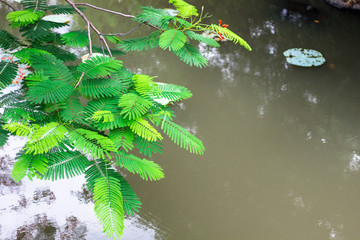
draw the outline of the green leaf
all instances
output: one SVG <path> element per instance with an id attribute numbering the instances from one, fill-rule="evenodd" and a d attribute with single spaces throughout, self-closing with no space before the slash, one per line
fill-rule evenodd
<path id="1" fill-rule="evenodd" d="M 127 214 L 133 215 L 135 212 L 139 212 L 140 206 L 141 208 L 141 203 L 129 184 L 121 175 L 112 168 L 110 164 L 105 164 L 104 161 L 97 160 L 93 161 L 93 165 L 88 168 L 85 173 L 88 188 L 93 191 L 95 183 L 97 179 L 107 175 L 115 178 L 120 181 L 121 188 L 121 192 L 123 199 L 123 206 Z"/>
<path id="2" fill-rule="evenodd" d="M 13 179 L 17 182 L 21 180 L 26 176 L 31 180 L 35 177 L 42 178 L 42 177 L 46 172 L 48 167 L 47 162 L 48 162 L 46 158 L 42 155 L 23 154 L 19 156 L 18 156 L 13 168 L 11 175 Z"/>
<path id="3" fill-rule="evenodd" d="M 85 75 L 91 78 L 100 77 L 104 77 L 121 68 L 122 66 L 122 62 L 108 56 L 94 56 L 79 65 L 78 70 L 78 71 L 86 73 L 85 74 Z"/>
<path id="4" fill-rule="evenodd" d="M 139 148 L 140 155 L 141 154 L 143 154 L 148 156 L 151 158 L 153 153 L 162 153 L 163 145 L 161 142 L 148 141 L 144 139 L 141 137 L 136 137 L 134 143 L 135 143 L 137 148 Z"/>
<path id="5" fill-rule="evenodd" d="M 180 60 L 191 66 L 195 65 L 194 66 L 202 68 L 208 65 L 208 62 L 206 58 L 201 55 L 201 54 L 195 47 L 188 43 L 185 43 L 185 44 L 182 48 L 177 51 L 174 52 L 174 54 L 181 58 L 180 59 Z"/>
<path id="6" fill-rule="evenodd" d="M 53 45 L 43 45 L 39 46 L 32 46 L 36 49 L 44 50 L 45 51 L 52 54 L 53 55 L 58 59 L 63 61 L 66 62 L 70 61 L 74 61 L 78 59 L 76 55 L 75 54 Z"/>
<path id="7" fill-rule="evenodd" d="M 155 141 L 160 140 L 163 138 L 159 132 L 146 120 L 142 118 L 138 118 L 138 119 L 131 123 L 130 128 L 133 132 L 140 136 L 149 141 Z"/>
<path id="8" fill-rule="evenodd" d="M 134 147 L 133 141 L 134 139 L 134 133 L 127 127 L 122 127 L 124 128 L 117 129 L 110 131 L 109 135 L 109 139 L 113 141 L 117 149 L 121 148 L 125 150 L 127 152 L 133 149 Z"/>
<path id="9" fill-rule="evenodd" d="M 141 51 L 151 49 L 151 48 L 155 48 L 159 46 L 159 37 L 160 31 L 155 31 L 155 32 L 148 36 L 144 37 L 123 40 L 118 43 L 118 46 L 127 52 L 130 51 Z"/>
<path id="10" fill-rule="evenodd" d="M 219 43 L 214 39 L 209 37 L 206 37 L 189 30 L 186 30 L 184 33 L 191 39 L 199 41 L 204 43 L 212 47 L 220 47 Z"/>
<path id="11" fill-rule="evenodd" d="M 30 24 L 34 23 L 38 20 L 42 18 L 45 14 L 44 12 L 38 11 L 34 12 L 33 10 L 29 9 L 28 10 L 16 11 L 11 12 L 7 14 L 6 19 L 10 22 L 12 27 L 25 27 Z"/>
<path id="12" fill-rule="evenodd" d="M 200 140 L 194 136 L 185 129 L 173 122 L 166 118 L 162 119 L 158 119 L 157 124 L 157 125 L 161 125 L 161 129 L 169 136 L 171 140 L 182 148 L 184 148 L 192 153 L 194 153 L 202 155 L 204 152 L 205 148 Z"/>
<path id="13" fill-rule="evenodd" d="M 86 31 L 72 31 L 62 35 L 62 40 L 63 40 L 65 45 L 70 47 L 74 47 L 81 48 L 86 46 L 90 43 L 89 42 L 88 36 Z"/>
<path id="14" fill-rule="evenodd" d="M 3 125 L 2 128 L 10 132 L 14 133 L 18 136 L 24 137 L 26 136 L 30 136 L 32 133 L 32 128 L 24 124 L 20 123 L 8 123 Z"/>
<path id="15" fill-rule="evenodd" d="M 0 48 L 2 48 L 8 50 L 13 50 L 23 45 L 19 40 L 19 39 L 14 36 L 5 30 L 1 29 L 0 30 Z"/>
<path id="16" fill-rule="evenodd" d="M 92 119 L 92 120 L 97 122 L 102 121 L 103 123 L 108 122 L 113 122 L 114 120 L 114 114 L 110 111 L 97 111 L 93 114 Z"/>
<path id="17" fill-rule="evenodd" d="M 220 26 L 213 24 L 211 24 L 207 29 L 214 31 L 215 33 L 219 33 L 224 37 L 229 40 L 235 43 L 235 44 L 238 43 L 249 51 L 253 51 L 252 50 L 250 46 L 246 41 L 236 34 L 227 28 L 224 28 Z"/>
<path id="18" fill-rule="evenodd" d="M 169 21 L 171 21 L 173 17 L 169 13 L 169 12 L 163 9 L 159 9 L 150 7 L 142 7 L 142 12 L 138 15 L 135 18 L 135 20 L 141 23 L 146 23 L 150 25 L 158 27 L 164 30 L 166 30 L 170 27 L 168 27 Z"/>
<path id="19" fill-rule="evenodd" d="M 54 56 L 50 54 L 45 54 L 41 53 L 39 54 L 35 54 L 30 57 L 30 61 L 32 66 L 35 70 L 43 70 L 46 76 L 48 76 L 50 80 L 60 81 L 64 83 L 70 83 L 74 82 L 74 79 L 71 73 L 61 60 L 58 59 Z"/>
<path id="20" fill-rule="evenodd" d="M 90 154 L 94 158 L 98 158 L 105 159 L 105 154 L 111 160 L 110 152 L 113 152 L 117 150 L 114 145 L 114 144 L 109 138 L 99 134 L 99 133 L 89 130 L 79 128 L 69 132 L 69 139 L 72 144 L 78 149 L 82 151 L 86 154 Z"/>
<path id="21" fill-rule="evenodd" d="M 75 88 L 67 83 L 62 81 L 45 80 L 33 85 L 28 91 L 27 93 L 27 97 L 32 101 L 36 103 L 56 103 L 62 101 L 66 99 L 72 94 L 75 89 Z"/>
<path id="22" fill-rule="evenodd" d="M 135 74 L 132 79 L 134 83 L 135 89 L 141 96 L 145 97 L 149 97 L 156 94 L 160 92 L 157 84 L 153 82 L 153 77 L 151 77 L 147 75 L 139 74 Z"/>
<path id="23" fill-rule="evenodd" d="M 181 49 L 185 44 L 186 40 L 186 35 L 182 32 L 176 29 L 170 29 L 172 30 L 167 30 L 165 31 L 160 35 L 159 44 L 160 47 L 165 50 L 166 50 L 168 47 L 170 51 L 177 51 Z"/>
<path id="24" fill-rule="evenodd" d="M 48 167 L 46 172 L 43 178 L 46 180 L 52 180 L 52 181 L 60 179 L 66 179 L 71 178 L 84 173 L 86 168 L 89 166 L 89 160 L 81 153 L 77 151 L 71 152 L 63 152 L 59 152 L 51 153 L 47 155 L 48 163 Z"/>
<path id="25" fill-rule="evenodd" d="M 121 112 L 121 115 L 130 120 L 136 119 L 144 115 L 149 109 L 153 104 L 152 102 L 146 99 L 135 93 L 129 93 L 122 95 L 122 96 L 119 100 L 119 104 L 118 106 L 123 108 Z"/>
<path id="26" fill-rule="evenodd" d="M 67 122 L 71 122 L 73 121 L 79 123 L 79 121 L 80 123 L 84 113 L 84 109 L 83 106 L 82 106 L 79 98 L 74 96 L 70 96 L 72 97 L 67 98 L 64 103 L 66 107 L 65 108 L 61 110 L 60 114 L 63 121 Z"/>
<path id="27" fill-rule="evenodd" d="M 87 97 L 91 97 L 100 98 L 108 97 L 117 96 L 126 91 L 124 84 L 120 81 L 110 78 L 99 78 L 97 79 L 86 79 L 81 82 L 80 89 L 81 94 L 82 94 Z"/>
<path id="28" fill-rule="evenodd" d="M 65 140 L 65 135 L 68 131 L 65 127 L 60 124 L 56 122 L 50 122 L 44 126 L 34 131 L 29 140 L 26 144 L 25 147 L 27 155 L 31 153 L 36 154 L 40 154 L 48 152 L 51 149 L 57 146 L 59 146 L 59 144 L 64 138 Z"/>
<path id="29" fill-rule="evenodd" d="M 75 9 L 72 6 L 68 5 L 51 5 L 46 8 L 54 14 L 73 14 L 77 13 Z M 85 8 L 77 6 L 78 9 L 82 11 L 84 11 Z M 30 0 L 32 1 L 34 0 Z"/>
<path id="30" fill-rule="evenodd" d="M 0 148 L 1 148 L 5 145 L 8 140 L 10 132 L 0 128 Z"/>
<path id="31" fill-rule="evenodd" d="M 145 159 L 141 159 L 131 154 L 128 154 L 122 151 L 121 151 L 116 154 L 116 164 L 121 167 L 125 168 L 132 173 L 137 174 L 139 174 L 141 178 L 147 181 L 148 180 L 152 181 L 155 180 L 159 180 L 165 177 L 161 167 L 157 164 L 152 161 L 147 160 Z"/>
<path id="32" fill-rule="evenodd" d="M 186 2 L 182 0 L 170 0 L 169 3 L 172 3 L 176 8 L 179 12 L 179 16 L 184 18 L 188 18 L 192 16 L 198 16 L 197 10 L 194 6 L 189 4 Z"/>
<path id="33" fill-rule="evenodd" d="M 0 90 L 7 87 L 9 85 L 10 85 L 17 75 L 17 69 L 18 69 L 17 65 L 11 62 L 8 62 L 0 61 Z"/>
<path id="34" fill-rule="evenodd" d="M 109 176 L 106 176 L 99 178 L 95 181 L 93 193 L 94 195 L 93 199 L 94 201 L 94 209 L 97 216 L 103 226 L 104 232 L 106 232 L 107 236 L 114 238 L 115 235 L 120 238 L 123 233 L 124 227 L 124 217 L 123 200 L 121 192 L 121 186 L 120 181 L 116 178 Z"/>
<path id="35" fill-rule="evenodd" d="M 187 99 L 191 97 L 192 97 L 192 93 L 185 87 L 176 85 L 175 84 L 161 83 L 155 83 L 158 85 L 160 92 L 155 95 L 153 99 L 156 101 L 158 99 L 165 99 L 169 101 L 177 101 Z"/>

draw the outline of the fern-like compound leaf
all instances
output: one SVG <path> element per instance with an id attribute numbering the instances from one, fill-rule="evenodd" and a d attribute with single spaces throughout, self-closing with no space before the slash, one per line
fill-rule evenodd
<path id="1" fill-rule="evenodd" d="M 100 221 L 103 226 L 104 231 L 108 237 L 114 238 L 114 236 L 118 236 L 120 238 L 123 233 L 124 227 L 124 219 L 123 198 L 121 192 L 121 186 L 120 181 L 116 178 L 109 176 L 103 176 L 105 177 L 98 178 L 95 182 L 93 191 L 94 197 L 93 196 L 94 204 L 94 209 L 97 217 Z"/>
<path id="2" fill-rule="evenodd" d="M 119 103 L 118 106 L 123 108 L 121 112 L 125 119 L 126 118 L 130 120 L 136 119 L 144 115 L 149 109 L 152 105 L 153 103 L 150 101 L 146 99 L 135 93 L 129 93 L 122 95 L 123 96 L 119 99 Z"/>
<path id="3" fill-rule="evenodd" d="M 71 122 L 73 121 L 79 123 L 80 123 L 84 113 L 84 109 L 83 106 L 82 106 L 79 98 L 74 96 L 68 97 L 65 101 L 66 108 L 62 109 L 60 113 L 61 117 L 64 122 Z"/>
<path id="4" fill-rule="evenodd" d="M 0 61 L 0 90 L 7 87 L 7 86 L 11 84 L 13 79 L 17 76 L 17 65 L 11 62 Z"/>
<path id="5" fill-rule="evenodd" d="M 43 70 L 46 76 L 48 76 L 50 80 L 60 81 L 66 83 L 71 83 L 75 80 L 74 79 L 70 71 L 66 67 L 61 60 L 58 59 L 54 56 L 50 54 L 45 54 L 41 53 L 39 54 L 31 55 L 30 60 L 32 67 L 36 70 Z"/>
<path id="6" fill-rule="evenodd" d="M 205 148 L 202 142 L 188 131 L 177 124 L 173 122 L 168 119 L 165 118 L 157 121 L 157 125 L 161 125 L 161 129 L 169 136 L 171 140 L 182 148 L 186 149 L 192 153 L 194 153 L 202 155 L 204 152 Z"/>
<path id="7" fill-rule="evenodd" d="M 90 78 L 100 77 L 104 77 L 121 68 L 122 67 L 122 63 L 120 60 L 116 60 L 108 56 L 94 56 L 87 60 L 85 62 L 80 64 L 78 68 L 78 71 L 83 72 Z"/>
<path id="8" fill-rule="evenodd" d="M 21 180 L 26 176 L 31 180 L 35 177 L 42 178 L 42 177 L 46 172 L 48 167 L 47 163 L 48 161 L 44 155 L 22 154 L 19 155 L 21 156 L 17 156 L 16 159 L 17 160 L 14 165 L 13 168 L 11 175 L 13 179 L 17 182 Z"/>
<path id="9" fill-rule="evenodd" d="M 23 5 L 25 9 L 34 10 L 36 7 L 37 5 L 37 9 L 41 11 L 46 11 L 48 8 L 47 0 L 36 0 L 38 1 L 30 0 L 21 0 L 21 4 Z"/>
<path id="10" fill-rule="evenodd" d="M 192 93 L 185 87 L 173 84 L 163 83 L 157 83 L 159 90 L 161 91 L 154 96 L 154 100 L 159 99 L 165 99 L 169 101 L 177 101 L 187 99 L 191 97 L 192 97 Z"/>
<path id="11" fill-rule="evenodd" d="M 122 128 L 121 128 L 110 131 L 109 135 L 109 139 L 113 141 L 117 149 L 122 149 L 126 151 L 127 152 L 133 149 L 134 147 L 133 141 L 135 136 L 134 137 L 134 133 L 128 127 L 124 127 Z"/>
<path id="12" fill-rule="evenodd" d="M 3 129 L 5 129 L 10 132 L 14 133 L 18 136 L 24 137 L 26 136 L 30 136 L 32 133 L 32 128 L 29 126 L 21 123 L 17 123 L 17 122 L 15 123 L 11 123 L 5 124 L 3 125 Z"/>
<path id="13" fill-rule="evenodd" d="M 6 19 L 10 22 L 12 27 L 25 27 L 30 24 L 34 23 L 40 19 L 44 16 L 45 16 L 45 13 L 41 11 L 38 11 L 34 12 L 34 11 L 30 9 L 26 9 L 28 10 L 16 11 L 10 12 L 6 17 Z"/>
<path id="14" fill-rule="evenodd" d="M 19 39 L 14 36 L 5 30 L 1 29 L 0 32 L 0 48 L 6 49 L 8 50 L 12 50 L 17 48 L 23 45 L 19 40 Z"/>
<path id="15" fill-rule="evenodd" d="M 185 44 L 186 40 L 186 35 L 182 32 L 176 29 L 171 29 L 165 31 L 160 35 L 159 44 L 160 47 L 165 50 L 166 50 L 168 47 L 170 51 L 177 51 L 181 49 Z"/>
<path id="16" fill-rule="evenodd" d="M 197 10 L 194 6 L 189 4 L 186 2 L 182 0 L 170 0 L 169 3 L 172 3 L 179 12 L 179 16 L 183 18 L 188 18 L 192 16 L 198 16 Z"/>
<path id="17" fill-rule="evenodd" d="M 142 118 L 139 118 L 137 119 L 131 123 L 130 128 L 133 132 L 140 136 L 149 141 L 155 141 L 160 140 L 163 138 L 159 132 L 146 120 Z"/>
<path id="18" fill-rule="evenodd" d="M 98 122 L 104 122 L 102 123 L 113 122 L 114 120 L 114 114 L 110 111 L 97 111 L 93 114 L 92 119 L 93 121 Z"/>
<path id="19" fill-rule="evenodd" d="M 48 167 L 46 172 L 43 178 L 46 180 L 52 180 L 52 181 L 60 179 L 66 179 L 74 177 L 84 173 L 86 168 L 89 166 L 89 160 L 81 153 L 77 151 L 69 152 L 65 152 L 63 151 L 61 152 L 50 153 L 46 155 L 48 162 Z"/>
<path id="20" fill-rule="evenodd" d="M 86 170 L 85 174 L 88 188 L 93 191 L 96 180 L 99 178 L 106 176 L 112 177 L 118 179 L 120 182 L 121 188 L 121 192 L 123 199 L 123 206 L 127 214 L 133 215 L 135 212 L 139 212 L 140 206 L 141 208 L 141 203 L 129 184 L 121 175 L 112 168 L 110 164 L 105 164 L 104 161 L 97 160 Z"/>
<path id="21" fill-rule="evenodd" d="M 32 101 L 36 103 L 55 103 L 60 102 L 68 98 L 73 92 L 75 90 L 74 87 L 65 82 L 61 81 L 45 80 L 34 85 L 29 89 L 27 93 L 27 97 Z"/>
<path id="22" fill-rule="evenodd" d="M 146 23 L 160 28 L 164 30 L 165 30 L 169 29 L 168 25 L 170 20 L 173 18 L 169 13 L 169 12 L 163 9 L 159 9 L 150 7 L 142 7 L 142 12 L 138 15 L 135 18 L 135 20 L 141 23 Z"/>
<path id="23" fill-rule="evenodd" d="M 220 47 L 219 43 L 214 39 L 212 38 L 203 36 L 194 32 L 190 30 L 186 30 L 184 33 L 191 39 L 199 41 L 204 43 L 212 47 Z"/>
<path id="24" fill-rule="evenodd" d="M 72 31 L 62 35 L 62 39 L 64 43 L 66 46 L 75 47 L 81 48 L 86 46 L 90 43 L 89 42 L 88 36 L 86 31 Z"/>
<path id="25" fill-rule="evenodd" d="M 160 92 L 157 84 L 153 82 L 153 77 L 147 76 L 149 75 L 139 74 L 135 74 L 132 79 L 134 83 L 135 89 L 141 96 L 146 97 L 152 96 Z"/>
<path id="26" fill-rule="evenodd" d="M 100 133 L 85 129 L 79 128 L 69 132 L 69 137 L 68 137 L 70 141 L 76 148 L 80 150 L 86 154 L 90 154 L 94 158 L 98 158 L 105 159 L 106 156 L 111 159 L 110 152 L 116 151 L 114 144 L 109 138 L 99 134 Z"/>
<path id="27" fill-rule="evenodd" d="M 70 52 L 56 46 L 52 45 L 43 45 L 39 46 L 34 46 L 35 49 L 40 49 L 52 54 L 53 55 L 58 59 L 64 61 L 64 62 L 73 61 L 77 60 L 77 56 L 74 54 Z"/>
<path id="28" fill-rule="evenodd" d="M 200 68 L 204 67 L 208 65 L 208 61 L 207 60 L 195 47 L 188 43 L 185 43 L 185 44 L 182 48 L 177 51 L 174 52 L 174 54 L 178 56 L 180 59 L 182 61 L 191 66 L 193 66 L 193 65 Z"/>
<path id="29" fill-rule="evenodd" d="M 138 149 L 139 147 L 139 151 L 141 155 L 142 154 L 149 156 L 151 158 L 153 153 L 161 153 L 163 148 L 163 144 L 159 141 L 148 141 L 144 139 L 141 137 L 136 137 L 134 141 L 135 144 Z"/>
<path id="30" fill-rule="evenodd" d="M 249 51 L 253 51 L 252 50 L 249 44 L 242 38 L 227 28 L 224 28 L 220 26 L 213 24 L 211 24 L 209 28 L 209 30 L 211 30 L 222 35 L 227 39 L 235 43 L 238 43 Z"/>
<path id="31" fill-rule="evenodd" d="M 56 122 L 50 122 L 44 126 L 34 131 L 29 140 L 26 144 L 25 147 L 27 155 L 31 153 L 36 154 L 41 154 L 46 153 L 51 149 L 57 146 L 59 146 L 59 144 L 64 138 L 65 140 L 65 135 L 68 131 L 67 128 L 60 124 Z"/>
<path id="32" fill-rule="evenodd" d="M 85 96 L 86 97 L 91 97 L 100 98 L 117 96 L 126 91 L 126 89 L 123 83 L 114 79 L 110 78 L 99 78 L 97 79 L 86 79 L 81 82 L 80 89 L 81 94 Z"/>
<path id="33" fill-rule="evenodd" d="M 148 36 L 144 37 L 123 40 L 119 42 L 118 46 L 127 52 L 130 51 L 140 51 L 147 50 L 153 48 L 155 48 L 159 46 L 159 37 L 160 31 L 155 31 L 155 32 Z"/>
<path id="34" fill-rule="evenodd" d="M 147 181 L 148 180 L 152 181 L 155 180 L 159 180 L 165 177 L 161 167 L 157 164 L 152 161 L 150 161 L 145 159 L 141 159 L 132 154 L 128 154 L 123 151 L 119 151 L 116 155 L 116 164 L 121 167 L 125 168 L 132 173 L 137 174 L 139 174 L 141 178 Z"/>

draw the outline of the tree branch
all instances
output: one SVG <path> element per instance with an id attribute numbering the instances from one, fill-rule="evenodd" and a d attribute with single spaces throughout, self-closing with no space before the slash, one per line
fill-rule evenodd
<path id="1" fill-rule="evenodd" d="M 38 9 L 39 0 L 36 0 L 36 3 L 34 11 L 35 13 Z"/>
<path id="2" fill-rule="evenodd" d="M 86 6 L 99 10 L 114 14 L 119 15 L 124 17 L 133 18 L 136 16 L 130 15 L 129 15 L 118 12 L 106 9 L 99 7 L 86 3 L 75 3 L 75 5 L 81 5 Z"/>
<path id="3" fill-rule="evenodd" d="M 14 11 L 16 11 L 16 9 L 8 3 L 6 2 L 4 1 L 6 0 L 0 0 L 0 2 L 1 2 L 10 8 Z"/>

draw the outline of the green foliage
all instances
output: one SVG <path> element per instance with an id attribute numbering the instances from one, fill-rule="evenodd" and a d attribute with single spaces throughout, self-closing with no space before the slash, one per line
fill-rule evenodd
<path id="1" fill-rule="evenodd" d="M 160 47 L 165 50 L 165 49 L 169 48 L 170 51 L 176 51 L 182 48 L 184 45 L 186 41 L 186 35 L 182 32 L 176 29 L 170 29 L 172 30 L 167 30 L 165 31 L 160 35 L 159 44 Z"/>
<path id="2" fill-rule="evenodd" d="M 206 58 L 202 56 L 200 52 L 193 46 L 189 43 L 185 43 L 185 45 L 180 49 L 179 50 L 174 52 L 180 59 L 182 61 L 191 66 L 193 66 L 193 65 L 200 68 L 204 67 L 208 65 L 208 62 Z"/>
<path id="3" fill-rule="evenodd" d="M 206 29 L 212 29 L 214 32 L 222 34 L 225 38 L 235 43 L 237 43 L 239 44 L 245 48 L 250 51 L 252 50 L 249 44 L 243 39 L 233 32 L 227 28 L 222 27 L 214 24 L 210 24 L 212 25 Z"/>
<path id="4" fill-rule="evenodd" d="M 1 29 L 0 30 L 0 48 L 6 49 L 13 50 L 21 46 L 22 46 L 22 44 L 19 40 L 19 39 L 15 37 L 11 34 L 5 30 Z"/>
<path id="5" fill-rule="evenodd" d="M 45 14 L 44 12 L 38 11 L 34 12 L 33 10 L 29 9 L 28 10 L 18 11 L 14 11 L 9 13 L 6 17 L 6 19 L 10 22 L 12 27 L 25 27 L 30 24 L 34 23 L 38 20 L 42 18 Z"/>
<path id="6" fill-rule="evenodd" d="M 123 200 L 121 192 L 121 186 L 120 181 L 116 178 L 109 176 L 105 176 L 97 179 L 94 185 L 93 193 L 94 195 L 93 199 L 95 204 L 94 209 L 97 216 L 100 221 L 103 225 L 104 230 L 108 236 L 114 238 L 114 235 L 121 237 L 124 229 L 124 217 Z"/>
<path id="7" fill-rule="evenodd" d="M 170 0 L 169 3 L 172 3 L 176 8 L 179 12 L 179 16 L 183 18 L 188 18 L 192 16 L 198 16 L 197 9 L 193 6 L 189 4 L 182 0 Z"/>
<path id="8" fill-rule="evenodd" d="M 70 152 L 63 151 L 57 152 L 47 154 L 46 156 L 48 160 L 47 166 L 47 170 L 42 179 L 49 180 L 68 179 L 84 173 L 86 169 L 89 165 L 89 161 L 81 152 L 77 151 Z"/>
<path id="9" fill-rule="evenodd" d="M 212 38 L 203 36 L 192 31 L 188 30 L 187 29 L 184 33 L 191 39 L 199 41 L 204 43 L 212 47 L 220 47 L 220 45 L 217 41 Z"/>
<path id="10" fill-rule="evenodd" d="M 118 43 L 118 46 L 127 52 L 130 51 L 140 51 L 147 50 L 153 48 L 155 48 L 159 46 L 159 37 L 160 31 L 156 31 L 149 36 L 132 39 L 123 40 Z"/>
<path id="11" fill-rule="evenodd" d="M 71 14 L 78 13 L 69 5 L 48 5 L 48 0 L 21 0 L 25 10 L 12 12 L 6 15 L 12 27 L 19 28 L 19 34 L 14 34 L 0 29 L 0 51 L 8 54 L 0 62 L 0 89 L 8 87 L 15 79 L 19 79 L 19 89 L 2 94 L 0 98 L 0 107 L 4 109 L 0 114 L 0 146 L 4 146 L 11 135 L 16 135 L 27 139 L 25 146 L 18 153 L 11 176 L 18 182 L 25 177 L 56 180 L 63 179 L 85 174 L 87 185 L 93 196 L 95 212 L 103 227 L 109 237 L 121 237 L 124 227 L 124 213 L 132 215 L 140 209 L 141 203 L 129 184 L 114 167 L 121 167 L 145 180 L 161 180 L 164 176 L 162 168 L 152 160 L 143 159 L 136 156 L 137 152 L 151 158 L 163 149 L 161 130 L 176 144 L 192 153 L 204 154 L 204 146 L 200 140 L 174 122 L 175 115 L 167 105 L 172 102 L 188 99 L 193 95 L 187 88 L 169 83 L 154 83 L 154 78 L 144 74 L 135 74 L 123 67 L 122 61 L 110 56 L 123 55 L 125 51 L 142 51 L 158 47 L 172 52 L 188 65 L 202 68 L 208 64 L 206 59 L 191 42 L 197 41 L 212 47 L 220 47 L 218 41 L 200 34 L 205 31 L 222 36 L 251 50 L 244 40 L 228 29 L 215 25 L 206 25 L 201 21 L 209 15 L 198 14 L 196 8 L 182 0 L 170 0 L 176 9 L 159 9 L 151 7 L 143 7 L 141 13 L 133 19 L 138 22 L 152 27 L 153 33 L 141 37 L 130 39 L 109 35 L 100 47 L 92 44 L 98 40 L 97 34 L 90 35 L 91 43 L 87 31 L 76 30 L 63 34 L 55 33 L 57 28 L 68 26 L 68 22 L 58 22 L 45 14 Z M 94 53 L 88 60 L 85 54 L 82 64 L 75 54 L 67 50 L 71 48 L 89 47 Z M 103 45 L 109 41 L 115 43 L 121 50 L 113 49 Z M 21 33 L 21 40 L 15 37 Z"/>
<path id="12" fill-rule="evenodd" d="M 8 86 L 16 76 L 17 74 L 17 65 L 11 62 L 6 62 L 2 61 L 4 62 L 0 62 L 0 90 Z"/>
<path id="13" fill-rule="evenodd" d="M 162 9 L 158 9 L 151 7 L 142 7 L 142 12 L 138 15 L 135 18 L 135 20 L 141 23 L 146 23 L 160 28 L 164 30 L 165 30 L 169 29 L 168 25 L 170 20 L 173 18 L 168 11 Z"/>
<path id="14" fill-rule="evenodd" d="M 122 95 L 119 101 L 119 107 L 123 108 L 121 112 L 122 115 L 124 115 L 124 118 L 128 118 L 129 120 L 133 120 L 138 118 L 144 115 L 149 110 L 153 103 L 147 99 L 143 98 L 139 94 L 135 93 L 129 93 Z"/>
<path id="15" fill-rule="evenodd" d="M 87 46 L 89 43 L 87 32 L 83 31 L 72 31 L 62 35 L 62 40 L 63 40 L 65 45 L 67 46 L 74 47 L 79 47 L 79 48 Z"/>
<path id="16" fill-rule="evenodd" d="M 125 168 L 129 171 L 133 173 L 139 174 L 141 178 L 147 181 L 148 180 L 152 181 L 155 180 L 159 180 L 163 178 L 164 178 L 164 173 L 162 172 L 162 168 L 157 164 L 151 161 L 145 159 L 141 159 L 131 154 L 128 154 L 122 151 L 119 151 L 116 156 L 116 164 L 121 167 Z"/>
<path id="17" fill-rule="evenodd" d="M 107 56 L 94 56 L 89 59 L 90 60 L 85 60 L 85 62 L 80 64 L 78 68 L 78 71 L 83 72 L 90 78 L 100 77 L 104 77 L 121 68 L 122 65 L 120 60 L 116 60 Z"/>
<path id="18" fill-rule="evenodd" d="M 169 101 L 177 101 L 187 99 L 191 97 L 192 97 L 192 93 L 186 88 L 182 86 L 174 85 L 176 84 L 161 83 L 157 83 L 158 86 L 160 91 L 161 92 L 157 93 L 155 99 L 165 99 Z"/>

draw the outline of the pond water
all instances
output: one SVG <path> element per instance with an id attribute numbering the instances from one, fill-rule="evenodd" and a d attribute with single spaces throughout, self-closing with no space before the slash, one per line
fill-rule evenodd
<path id="1" fill-rule="evenodd" d="M 160 82 L 170 82 L 185 86 L 193 92 L 194 97 L 174 107 L 177 115 L 176 122 L 188 129 L 203 141 L 206 148 L 205 156 L 192 155 L 165 140 L 164 154 L 152 157 L 164 168 L 166 178 L 158 182 L 145 182 L 136 176 L 127 173 L 127 178 L 142 201 L 143 206 L 139 214 L 126 220 L 124 240 L 137 239 L 212 239 L 301 240 L 305 239 L 328 240 L 359 239 L 360 219 L 360 74 L 359 68 L 360 40 L 360 13 L 339 11 L 320 0 L 299 1 L 271 0 L 247 0 L 201 1 L 190 2 L 213 14 L 212 22 L 217 23 L 219 18 L 232 30 L 245 38 L 253 49 L 252 53 L 226 42 L 218 49 L 199 47 L 209 60 L 209 67 L 203 69 L 191 68 L 163 50 L 152 50 L 145 53 L 130 53 L 123 57 L 126 66 L 135 72 L 156 76 Z M 96 219 L 81 177 L 56 183 L 25 180 L 18 184 L 12 181 L 9 174 L 14 151 L 21 145 L 21 141 L 15 138 L 13 143 L 1 151 L 0 195 L 0 239 L 107 239 Z M 315 68 L 302 68 L 288 65 L 281 53 L 287 49 L 298 47 L 319 50 L 327 60 L 323 66 Z M 125 32 L 137 24 L 128 25 L 130 20 L 90 10 L 86 12 L 97 26 L 105 32 Z M 140 5 L 151 5 L 162 8 L 169 7 L 166 1 L 139 1 L 119 0 L 99 1 L 93 0 L 88 2 L 106 8 L 133 14 L 138 14 Z M 5 8 L 0 5 L 1 26 L 4 25 Z M 75 17 L 73 28 L 84 25 Z M 149 32 L 145 26 L 140 31 Z M 142 34 L 138 32 L 130 37 Z"/>

